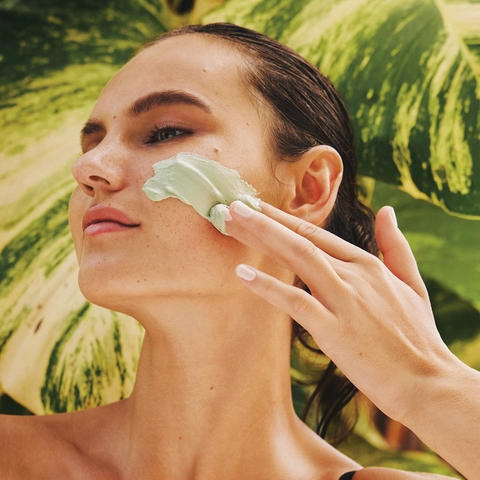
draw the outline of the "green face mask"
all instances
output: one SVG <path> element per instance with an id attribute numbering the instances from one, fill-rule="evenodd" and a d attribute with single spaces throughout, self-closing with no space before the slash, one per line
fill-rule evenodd
<path id="1" fill-rule="evenodd" d="M 219 163 L 194 153 L 182 152 L 169 159 L 163 160 L 153 165 L 155 176 L 147 180 L 142 188 L 148 198 L 154 201 L 160 201 L 169 197 L 176 198 L 191 206 L 203 217 L 211 222 L 221 233 L 228 235 L 225 230 L 225 212 L 233 201 L 239 200 L 256 210 L 261 212 L 261 208 L 255 196 L 259 194 L 256 189 L 241 179 L 239 173 L 235 170 L 224 166 Z"/>

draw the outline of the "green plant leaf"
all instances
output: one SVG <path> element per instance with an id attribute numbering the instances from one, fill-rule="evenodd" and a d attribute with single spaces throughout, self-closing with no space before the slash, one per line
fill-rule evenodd
<path id="1" fill-rule="evenodd" d="M 332 81 L 339 91 L 355 123 L 357 151 L 361 173 L 398 186 L 415 198 L 425 198 L 453 214 L 480 217 L 480 137 L 479 133 L 480 65 L 478 56 L 474 53 L 480 37 L 479 19 L 480 4 L 463 4 L 460 14 L 457 5 L 447 4 L 439 0 L 286 0 L 231 0 L 225 5 L 203 18 L 204 23 L 227 21 L 260 31 L 287 44 L 320 68 Z"/>
<path id="2" fill-rule="evenodd" d="M 104 404 L 128 397 L 132 388 L 144 330 L 133 319 L 90 304 L 81 294 L 78 287 L 78 265 L 68 225 L 67 211 L 70 192 L 55 201 L 44 213 L 33 220 L 8 242 L 1 252 L 0 261 L 0 376 L 3 391 L 34 413 L 40 414 L 70 411 Z M 53 191 L 48 201 L 58 192 Z"/>
<path id="3" fill-rule="evenodd" d="M 0 5 L 0 86 L 1 129 L 0 151 L 0 391 L 35 414 L 72 411 L 113 402 L 128 397 L 132 389 L 144 330 L 133 318 L 91 305 L 81 294 L 78 287 L 78 266 L 69 229 L 67 211 L 70 195 L 76 183 L 71 174 L 72 163 L 80 152 L 79 133 L 103 87 L 142 42 L 160 34 L 178 23 L 161 2 L 154 0 L 132 0 L 117 8 L 95 2 L 84 2 L 80 5 L 30 0 Z"/>
<path id="4" fill-rule="evenodd" d="M 5 391 L 4 402 L 14 413 L 21 410 L 10 398 L 37 414 L 71 411 L 112 402 L 128 396 L 132 387 L 144 331 L 133 319 L 89 304 L 79 292 L 77 282 L 78 268 L 67 224 L 68 199 L 75 183 L 70 174 L 71 164 L 79 153 L 78 133 L 102 87 L 141 42 L 176 24 L 160 2 L 150 0 L 124 2 L 119 10 L 92 1 L 84 2 L 86 10 L 79 13 L 77 1 L 74 8 L 46 8 L 45 2 L 32 0 L 28 2 L 3 1 L 0 5 L 0 20 L 10 28 L 1 30 L 0 55 L 0 99 L 2 135 L 0 139 L 0 346 L 0 394 Z M 280 2 L 257 2 L 256 21 L 264 21 L 264 27 L 299 38 L 307 3 L 300 1 Z M 399 172 L 391 161 L 379 170 L 392 183 L 398 183 Z M 363 147 L 362 170 L 367 172 L 381 164 L 368 163 L 366 151 L 377 148 L 369 139 Z M 387 135 L 379 143 L 380 158 L 392 158 Z M 270 14 L 297 20 L 287 27 L 276 20 L 272 23 Z M 306 399 L 304 392 L 297 391 L 295 395 L 296 408 Z M 321 13 L 327 2 L 309 2 Z M 333 0 L 327 3 L 337 9 L 349 4 Z M 474 189 L 470 188 L 465 202 L 472 198 Z M 246 12 L 254 3 L 243 2 Z M 361 94 L 354 94 L 347 102 L 353 102 Z M 374 129 L 367 118 L 364 128 Z"/>

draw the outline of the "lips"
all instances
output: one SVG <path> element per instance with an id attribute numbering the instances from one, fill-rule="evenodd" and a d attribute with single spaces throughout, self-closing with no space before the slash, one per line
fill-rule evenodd
<path id="1" fill-rule="evenodd" d="M 83 219 L 82 226 L 84 232 L 89 225 L 106 222 L 113 223 L 128 227 L 140 226 L 140 224 L 129 217 L 124 213 L 110 206 L 102 205 L 96 205 L 88 210 Z"/>

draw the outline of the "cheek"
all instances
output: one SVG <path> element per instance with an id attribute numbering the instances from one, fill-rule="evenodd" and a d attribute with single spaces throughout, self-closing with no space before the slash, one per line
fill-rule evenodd
<path id="1" fill-rule="evenodd" d="M 148 247 L 142 251 L 149 250 L 149 255 L 158 259 L 164 264 L 186 268 L 192 271 L 202 269 L 206 271 L 216 270 L 220 271 L 231 264 L 235 263 L 237 258 L 245 254 L 246 247 L 231 236 L 223 235 L 208 221 L 202 217 L 190 206 L 186 205 L 175 199 L 167 199 L 162 201 L 163 205 L 158 204 L 158 213 L 145 227 L 148 234 Z"/>
<path id="2" fill-rule="evenodd" d="M 242 262 L 254 262 L 251 250 L 243 244 L 232 237 L 221 234 L 213 225 L 198 214 L 193 208 L 176 199 L 166 199 L 155 204 L 152 212 L 144 219 L 143 230 L 131 237 L 132 245 L 123 244 L 122 249 L 130 251 L 129 258 L 122 257 L 122 262 L 128 263 L 129 268 L 121 269 L 130 276 L 129 283 L 135 285 L 140 279 L 140 284 L 151 287 L 153 291 L 167 293 L 182 293 L 193 292 L 210 293 L 237 283 L 234 272 L 236 265 Z M 120 264 L 114 267 L 118 273 Z"/>
<path id="3" fill-rule="evenodd" d="M 237 263 L 246 262 L 257 266 L 256 257 L 258 255 L 232 237 L 221 234 L 210 223 L 195 212 L 193 208 L 174 199 L 167 199 L 157 203 L 147 216 L 144 216 L 141 229 L 116 239 L 105 234 L 103 238 L 85 242 L 82 252 L 79 282 L 81 291 L 86 298 L 96 304 L 115 310 L 128 298 L 141 298 L 155 296 L 214 294 L 224 294 L 244 288 L 235 277 L 234 271 Z"/>

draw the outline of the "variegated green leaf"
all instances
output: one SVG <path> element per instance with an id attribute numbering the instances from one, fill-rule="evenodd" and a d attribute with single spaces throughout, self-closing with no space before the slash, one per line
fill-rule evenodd
<path id="1" fill-rule="evenodd" d="M 68 201 L 76 183 L 71 174 L 72 163 L 80 152 L 79 133 L 104 85 L 142 42 L 165 31 L 164 23 L 172 27 L 175 20 L 158 0 L 131 0 L 115 11 L 108 6 L 84 11 L 24 6 L 0 11 L 0 81 L 1 130 L 0 148 L 0 394 L 5 393 L 36 414 L 71 411 L 109 403 L 128 397 L 132 389 L 144 330 L 132 318 L 89 304 L 78 289 L 78 267 L 68 224 Z"/>
<path id="2" fill-rule="evenodd" d="M 361 173 L 400 187 L 414 197 L 426 199 L 457 215 L 480 217 L 480 133 L 479 129 L 480 65 L 476 47 L 480 42 L 480 4 L 447 4 L 439 0 L 231 0 L 225 6 L 206 16 L 203 22 L 227 21 L 258 30 L 290 46 L 315 64 L 331 79 L 343 98 L 355 122 L 357 147 Z"/>
<path id="3" fill-rule="evenodd" d="M 49 136 L 35 144 L 37 153 L 33 161 L 21 161 L 22 157 L 33 159 L 30 152 L 8 158 L 17 160 L 17 168 L 4 173 L 8 180 L 3 186 L 2 193 L 12 201 L 4 205 L 0 219 L 4 227 L 0 260 L 0 379 L 3 391 L 37 414 L 70 411 L 108 403 L 128 396 L 132 388 L 143 332 L 142 328 L 131 318 L 91 305 L 81 294 L 78 288 L 78 266 L 69 230 L 67 213 L 70 194 L 75 183 L 70 171 L 78 140 L 78 133 L 81 123 L 73 120 L 63 128 L 58 128 Z M 0 165 L 5 166 L 9 162 L 3 161 Z M 58 138 L 65 141 L 59 144 Z"/>
<path id="4" fill-rule="evenodd" d="M 167 13 L 160 0 L 131 0 L 114 9 L 107 6 L 84 11 L 58 8 L 51 10 L 32 0 L 27 2 L 0 2 L 0 103 L 2 135 L 0 139 L 0 319 L 0 395 L 4 392 L 37 414 L 71 411 L 109 403 L 128 396 L 132 388 L 143 332 L 142 328 L 131 318 L 91 305 L 80 294 L 77 284 L 78 267 L 68 229 L 67 208 L 69 197 L 75 183 L 70 173 L 71 164 L 79 153 L 78 133 L 102 87 L 141 42 L 160 33 L 165 25 L 172 27 L 178 21 Z M 279 34 L 301 32 L 302 12 L 307 5 L 303 0 L 286 1 L 255 2 L 257 19 Z M 332 13 L 351 3 L 332 1 L 323 3 L 333 6 Z M 375 453 L 369 452 L 361 460 L 365 465 L 373 463 Z M 373 182 L 365 178 L 367 198 L 372 197 Z M 388 169 L 393 163 L 386 163 L 387 179 L 399 177 Z M 244 3 L 246 16 L 251 14 L 252 2 Z M 351 456 L 359 460 L 358 447 L 353 447 Z M 205 11 L 198 1 L 195 16 Z M 378 157 L 374 166 L 385 175 Z M 316 9 L 322 13 L 322 2 L 316 1 Z M 271 13 L 284 23 L 272 22 Z M 6 5 L 22 7 L 5 11 Z M 217 0 L 207 0 L 209 5 L 218 4 Z M 424 468 L 425 463 L 418 462 L 415 467 Z M 364 171 L 369 171 L 364 157 Z M 374 128 L 367 121 L 366 128 Z M 373 144 L 369 136 L 367 144 Z"/>

